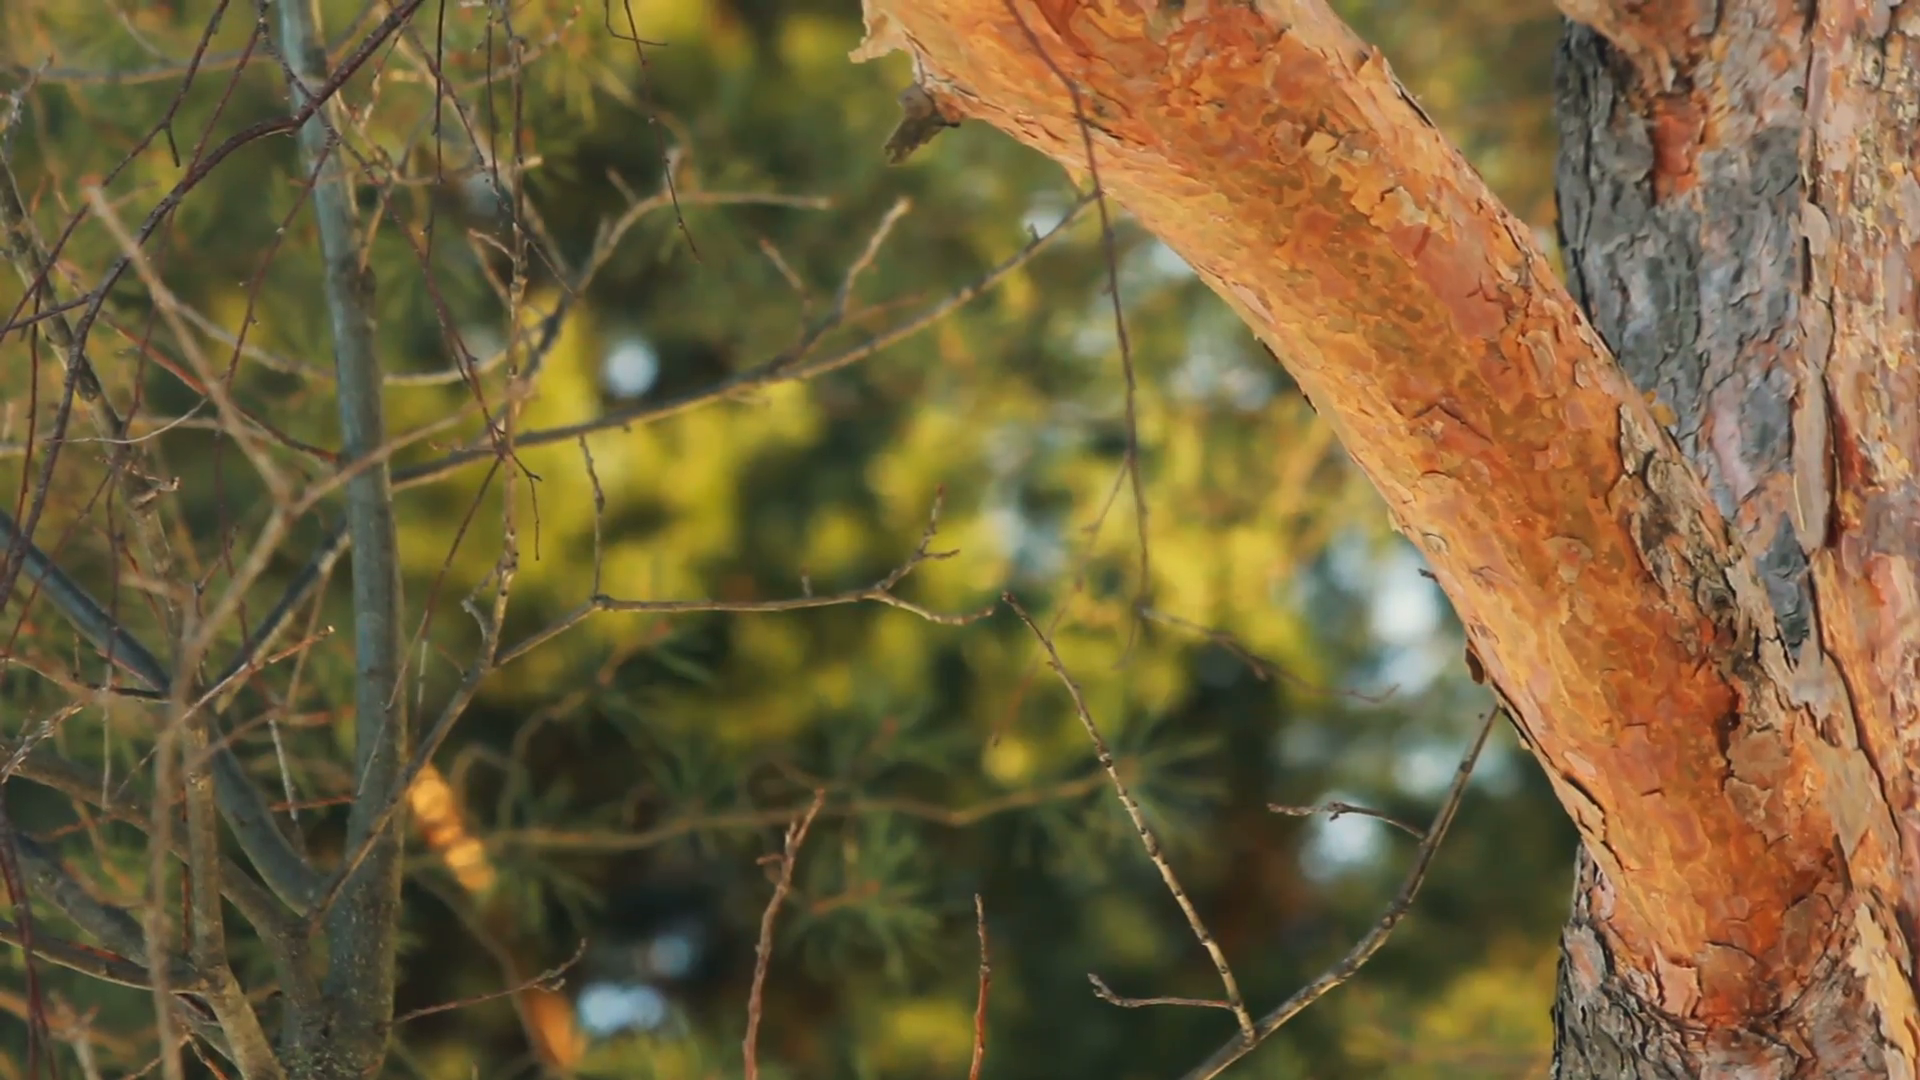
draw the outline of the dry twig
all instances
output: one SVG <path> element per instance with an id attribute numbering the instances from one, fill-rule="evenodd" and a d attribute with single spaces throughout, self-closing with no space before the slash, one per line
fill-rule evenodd
<path id="1" fill-rule="evenodd" d="M 912 571 L 924 563 L 948 559 L 958 552 L 929 550 L 937 531 L 942 495 L 937 493 L 927 526 L 917 547 L 905 562 L 874 583 L 830 594 L 752 601 L 698 600 L 661 601 L 620 599 L 598 592 L 559 620 L 502 652 L 496 660 L 497 667 L 507 664 L 599 612 L 682 614 L 705 612 L 750 613 L 790 612 L 870 602 L 897 608 L 931 622 L 951 626 L 964 626 L 993 614 L 995 604 L 971 612 L 941 613 L 900 597 L 893 591 Z M 597 585 L 601 575 L 596 564 L 594 578 Z"/>
<path id="2" fill-rule="evenodd" d="M 1211 1080 L 1324 995 L 1349 979 L 1378 951 L 1406 915 L 1459 808 L 1474 767 L 1501 711 L 1497 706 L 1487 714 L 1461 760 L 1451 786 L 1421 842 L 1399 892 L 1375 924 L 1344 957 L 1259 1020 L 1253 1038 L 1238 1037 L 1183 1076 L 1182 1080 Z"/>
<path id="3" fill-rule="evenodd" d="M 764 988 L 770 966 L 775 922 L 778 912 L 791 890 L 797 855 L 826 798 L 826 791 L 818 789 L 807 809 L 788 825 L 782 852 L 777 858 L 779 865 L 774 892 L 763 914 L 756 949 L 756 959 L 748 1001 L 746 1033 L 742 1042 L 745 1080 L 758 1080 L 758 1035 L 761 1019 Z"/>
<path id="4" fill-rule="evenodd" d="M 968 1080 L 980 1080 L 986 1047 L 987 1017 L 991 979 L 991 970 L 987 931 L 982 897 L 976 892 L 974 899 L 977 932 L 980 954 L 977 998 L 974 1020 L 974 1039 Z"/>
<path id="5" fill-rule="evenodd" d="M 1343 801 L 1331 800 L 1310 805 L 1267 804 L 1269 812 L 1294 817 L 1307 817 L 1325 813 L 1330 821 L 1346 815 L 1364 816 L 1381 821 L 1417 839 L 1425 835 L 1424 831 L 1385 813 Z"/>
<path id="6" fill-rule="evenodd" d="M 1077 715 L 1092 741 L 1098 759 L 1140 839 L 1144 849 L 1186 918 L 1192 933 L 1213 961 L 1226 995 L 1225 1004 L 1233 1013 L 1245 1039 L 1254 1040 L 1255 1029 L 1224 951 L 1214 939 L 1161 849 L 1140 805 L 1130 792 L 1119 772 L 1115 760 L 1086 703 L 1080 687 L 1066 668 L 1053 641 L 1012 595 L 1008 594 L 1003 598 L 1037 638 L 1047 655 L 1048 662 L 1069 693 Z"/>

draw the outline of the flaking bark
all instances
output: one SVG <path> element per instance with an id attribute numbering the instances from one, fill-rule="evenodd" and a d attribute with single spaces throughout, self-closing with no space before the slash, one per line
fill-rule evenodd
<path id="1" fill-rule="evenodd" d="M 1816 18 L 1790 4 L 1567 3 L 1619 45 L 1576 29 L 1563 67 L 1564 217 L 1576 301 L 1532 239 L 1432 125 L 1382 59 L 1317 0 L 1171 5 L 1067 0 L 867 0 L 869 38 L 857 58 L 902 48 L 944 118 L 987 121 L 1086 176 L 1082 129 L 1091 130 L 1104 189 L 1189 262 L 1280 357 L 1427 558 L 1586 843 L 1557 1006 L 1561 1076 L 1913 1076 L 1920 1038 L 1910 935 L 1919 865 L 1911 781 L 1920 643 L 1912 459 L 1920 451 L 1912 293 L 1920 190 L 1903 164 L 1914 158 L 1913 12 L 1874 2 L 1822 4 Z"/>

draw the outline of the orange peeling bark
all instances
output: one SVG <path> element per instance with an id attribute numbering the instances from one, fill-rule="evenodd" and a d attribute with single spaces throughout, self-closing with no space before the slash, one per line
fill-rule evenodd
<path id="1" fill-rule="evenodd" d="M 1603 872 L 1594 904 L 1651 1004 L 1685 1026 L 1718 1030 L 1791 1008 L 1825 953 L 1865 934 L 1846 866 L 1888 864 L 1899 848 L 1884 811 L 1835 815 L 1821 794 L 1839 763 L 1785 688 L 1792 682 L 1763 590 L 1696 475 L 1618 367 L 1532 239 L 1418 109 L 1381 57 L 1317 0 L 1228 3 L 1122 0 L 867 0 L 868 39 L 856 59 L 904 49 L 944 117 L 986 121 L 1086 176 L 1082 126 L 1091 131 L 1103 188 L 1191 264 L 1277 354 L 1384 496 L 1400 528 L 1422 548 Z M 1847 997 L 1912 994 L 1883 971 L 1848 982 Z M 1891 916 L 1875 908 L 1864 925 L 1884 932 Z M 1713 1060 L 1739 1066 L 1747 1052 L 1735 1046 Z"/>

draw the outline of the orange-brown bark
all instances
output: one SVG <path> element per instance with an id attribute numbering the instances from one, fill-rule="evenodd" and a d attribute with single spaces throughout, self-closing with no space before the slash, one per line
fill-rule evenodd
<path id="1" fill-rule="evenodd" d="M 1898 695 L 1884 684 L 1824 682 L 1788 655 L 1744 533 L 1622 370 L 1532 240 L 1414 104 L 1382 59 L 1317 0 L 1230 3 L 1107 0 L 867 0 L 869 40 L 857 57 L 904 48 L 945 118 L 987 121 L 1086 176 L 1083 128 L 1091 132 L 1102 187 L 1190 263 L 1280 357 L 1427 557 L 1599 866 L 1586 901 L 1605 928 L 1603 945 L 1649 1007 L 1688 1031 L 1701 1067 L 1755 1068 L 1780 1056 L 1766 1041 L 1813 1042 L 1783 1017 L 1803 1009 L 1853 1013 L 1858 1023 L 1818 1051 L 1841 1074 L 1911 1074 L 1920 1041 L 1898 895 L 1897 760 Z M 1856 553 L 1824 547 L 1825 492 L 1808 473 L 1796 514 L 1854 616 L 1820 623 L 1835 656 L 1873 654 L 1869 666 L 1906 686 L 1907 668 L 1882 666 L 1914 630 L 1865 619 L 1867 597 L 1898 593 L 1904 569 L 1885 560 L 1898 529 L 1870 525 L 1896 466 L 1881 410 L 1835 403 L 1837 524 L 1875 537 Z M 1717 103 L 1659 86 L 1652 145 L 1661 198 L 1685 197 L 1697 184 L 1696 153 Z M 1884 689 L 1885 731 L 1838 722 L 1834 699 Z M 1857 371 L 1842 393 L 1855 402 L 1908 390 Z M 1644 28 L 1673 68 L 1689 54 L 1665 21 Z M 1912 249 L 1881 242 L 1883 282 Z"/>
<path id="2" fill-rule="evenodd" d="M 1559 0 L 1558 6 L 1571 18 L 1594 28 L 1639 67 L 1651 84 L 1663 91 L 1672 91 L 1717 21 L 1717 0 Z"/>
<path id="3" fill-rule="evenodd" d="M 1719 0 L 1710 19 L 1670 6 L 1619 0 L 1562 0 L 1568 13 L 1589 20 L 1625 57 L 1576 43 L 1563 62 L 1563 225 L 1573 277 L 1636 382 L 1681 420 L 1674 430 L 1770 588 L 1793 669 L 1793 696 L 1805 705 L 1829 748 L 1825 800 L 1842 821 L 1889 813 L 1898 842 L 1852 850 L 1848 872 L 1869 905 L 1894 911 L 1905 940 L 1890 940 L 1890 971 L 1911 981 L 1915 915 L 1920 903 L 1920 821 L 1912 772 L 1917 746 L 1914 681 L 1920 649 L 1915 562 L 1920 496 L 1910 464 L 1920 449 L 1920 387 L 1911 360 L 1916 351 L 1915 274 L 1920 268 L 1920 190 L 1911 173 L 1920 143 L 1920 72 L 1914 64 L 1920 12 L 1887 3 L 1823 3 L 1812 9 L 1765 0 Z M 1685 131 L 1674 117 L 1712 118 Z M 1664 68 L 1644 43 L 1663 41 Z"/>

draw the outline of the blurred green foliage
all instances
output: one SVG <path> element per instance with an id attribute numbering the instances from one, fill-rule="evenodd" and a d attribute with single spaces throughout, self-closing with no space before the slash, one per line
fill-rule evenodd
<path id="1" fill-rule="evenodd" d="M 1121 219 L 1116 269 L 1136 377 L 1144 530 L 1124 484 L 1126 395 L 1100 234 L 1090 212 L 1017 272 L 931 327 L 841 371 L 522 451 L 511 486 L 484 462 L 398 496 L 419 717 L 435 716 L 477 640 L 461 604 L 499 558 L 503 495 L 515 503 L 522 551 L 506 638 L 524 640 L 602 590 L 623 598 L 765 600 L 867 586 L 907 560 L 940 499 L 939 560 L 916 567 L 900 594 L 939 612 L 973 611 L 1010 589 L 1048 625 L 1189 890 L 1233 961 L 1256 1012 L 1283 999 L 1364 933 L 1394 890 L 1413 845 L 1376 822 L 1284 819 L 1265 807 L 1341 796 L 1424 824 L 1484 699 L 1460 677 L 1458 633 L 1369 490 L 1271 358 L 1167 250 Z M 1215 977 L 1096 767 L 1086 736 L 1028 632 L 1008 614 L 956 628 L 870 603 L 785 614 L 595 615 L 492 675 L 439 760 L 497 877 L 477 895 L 426 849 L 409 888 L 403 1010 L 493 993 L 593 942 L 567 990 L 635 980 L 633 951 L 682 923 L 701 928 L 694 972 L 659 984 L 668 1013 L 653 1032 L 595 1040 L 585 1074 L 674 1078 L 737 1074 L 753 947 L 782 823 L 824 787 L 830 802 L 803 851 L 766 988 L 763 1076 L 963 1077 L 973 1039 L 975 892 L 986 908 L 993 968 L 986 1076 L 1173 1076 L 1231 1035 L 1231 1019 L 1211 1009 L 1118 1010 L 1090 994 L 1089 971 L 1123 994 L 1216 996 Z M 534 0 L 516 6 L 436 4 L 348 87 L 385 366 L 417 376 L 490 355 L 554 310 L 572 272 L 604 250 L 604 264 L 564 321 L 512 423 L 521 433 L 587 423 L 617 408 L 694 393 L 778 356 L 821 318 L 896 200 L 911 200 L 815 355 L 833 355 L 970 285 L 1060 218 L 1076 195 L 1060 170 L 978 125 L 947 132 L 900 170 L 882 163 L 904 66 L 848 64 L 859 12 L 845 0 L 632 0 L 638 44 L 622 39 L 625 12 Z M 303 180 L 286 137 L 246 145 L 189 192 L 146 249 L 190 323 L 183 339 L 137 274 L 122 277 L 92 338 L 103 378 L 161 461 L 175 576 L 215 596 L 253 549 L 271 489 L 187 385 L 140 358 L 143 339 L 184 367 L 196 348 L 224 373 L 243 326 L 250 350 L 231 370 L 229 392 L 295 441 L 335 445 L 327 320 Z M 1413 916 L 1373 964 L 1235 1070 L 1247 1078 L 1543 1076 L 1555 948 L 1573 839 L 1545 784 L 1503 730 Z M 117 214 L 137 224 L 210 144 L 286 110 L 275 61 L 209 67 L 182 93 L 179 73 L 214 5 L 13 0 L 0 10 L 1 90 L 32 85 L 4 145 L 42 238 L 51 242 L 100 181 Z M 1342 5 L 1520 215 L 1551 224 L 1548 74 L 1558 21 L 1544 0 L 1350 0 Z M 294 636 L 310 645 L 256 676 L 279 707 L 235 735 L 264 786 L 281 789 L 280 739 L 304 843 L 324 860 L 340 846 L 352 655 L 344 569 Z M 98 442 L 64 448 L 38 539 L 149 642 L 167 640 L 160 606 L 145 599 Z M 524 1077 L 533 1065 L 510 999 L 493 998 L 406 1024 L 391 1075 Z M 393 432 L 443 426 L 396 453 L 402 470 L 473 443 L 516 383 L 505 365 L 475 379 L 391 387 L 385 405 Z M 16 780 L 9 805 L 104 894 L 131 901 L 141 887 L 138 834 L 95 824 Z M 1 673 L 11 735 L 48 717 L 66 696 L 24 665 L 101 674 L 43 602 L 6 609 L 16 663 Z M 16 331 L 0 339 L 0 473 L 26 491 L 29 424 L 50 425 L 62 389 L 58 359 Z M 57 745 L 141 792 L 150 712 L 124 700 L 62 718 Z M 139 1068 L 148 998 L 47 971 L 56 1000 L 96 1010 L 102 1058 Z M 63 298 L 91 290 L 121 249 L 96 218 L 67 242 L 55 280 Z M 248 619 L 269 608 L 338 511 L 323 501 L 248 592 Z M 679 196 L 600 250 L 603 226 L 661 188 L 668 147 Z M 268 440 L 254 450 L 299 484 L 324 478 L 325 464 Z M 326 0 L 332 36 L 349 42 L 384 6 Z M 216 60 L 246 46 L 254 13 L 236 6 L 208 45 Z M 540 222 L 562 258 L 515 254 L 514 222 Z M 9 951 L 0 1004 L 19 1010 L 23 968 Z M 462 89 L 462 109 L 434 106 L 433 67 Z M 823 206 L 709 200 L 719 195 L 824 197 Z M 488 178 L 525 177 L 504 199 Z"/>

